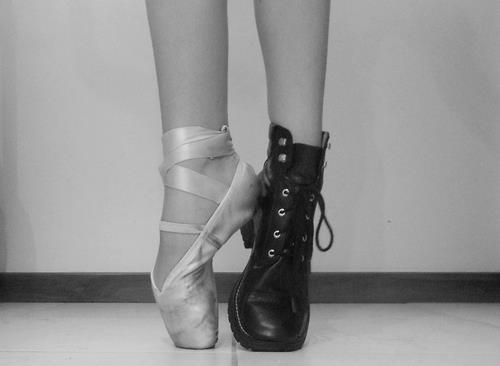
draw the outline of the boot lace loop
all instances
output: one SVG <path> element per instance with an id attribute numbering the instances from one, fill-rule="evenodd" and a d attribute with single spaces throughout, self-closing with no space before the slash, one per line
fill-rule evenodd
<path id="1" fill-rule="evenodd" d="M 310 190 L 317 198 L 318 205 L 320 209 L 320 217 L 317 225 L 315 229 L 315 242 L 317 249 L 323 252 L 330 250 L 333 245 L 334 241 L 334 233 L 331 225 L 326 215 L 326 211 L 324 199 L 321 193 L 315 189 Z M 319 239 L 319 234 L 323 223 L 325 224 L 327 229 L 329 233 L 329 241 L 326 246 L 322 246 Z"/>

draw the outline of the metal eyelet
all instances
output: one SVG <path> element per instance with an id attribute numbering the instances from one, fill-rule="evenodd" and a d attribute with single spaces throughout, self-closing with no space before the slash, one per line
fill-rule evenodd
<path id="1" fill-rule="evenodd" d="M 275 256 L 275 251 L 274 249 L 270 249 L 267 254 L 269 255 L 267 256 L 271 258 Z"/>
<path id="2" fill-rule="evenodd" d="M 228 125 L 223 125 L 221 128 L 221 132 L 227 132 L 229 128 Z"/>
<path id="3" fill-rule="evenodd" d="M 310 220 L 310 216 L 307 214 L 305 214 L 305 218 L 308 222 Z"/>
<path id="4" fill-rule="evenodd" d="M 305 242 L 306 242 L 308 237 L 307 234 L 304 234 L 302 237 L 302 241 Z"/>
<path id="5" fill-rule="evenodd" d="M 290 192 L 288 188 L 286 188 L 282 190 L 282 196 L 287 197 L 288 197 Z"/>
<path id="6" fill-rule="evenodd" d="M 284 208 L 280 208 L 278 211 L 278 215 L 282 217 L 283 216 L 285 215 L 285 211 Z"/>
<path id="7" fill-rule="evenodd" d="M 304 262 L 305 260 L 305 256 L 303 255 L 301 255 L 301 262 Z"/>
<path id="8" fill-rule="evenodd" d="M 311 194 L 309 198 L 309 202 L 313 202 L 315 198 L 315 195 L 313 194 Z"/>
<path id="9" fill-rule="evenodd" d="M 279 154 L 278 157 L 278 161 L 282 163 L 285 163 L 287 159 L 287 155 L 285 154 Z"/>
<path id="10" fill-rule="evenodd" d="M 273 232 L 274 239 L 275 238 L 277 239 L 280 238 L 281 234 L 279 230 L 277 230 Z"/>
<path id="11" fill-rule="evenodd" d="M 282 139 L 281 137 L 278 141 L 278 145 L 281 146 L 285 146 L 287 141 L 287 139 L 282 137 Z"/>

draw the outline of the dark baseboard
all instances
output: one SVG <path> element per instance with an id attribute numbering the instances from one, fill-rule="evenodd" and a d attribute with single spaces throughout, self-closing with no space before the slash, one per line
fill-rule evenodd
<path id="1" fill-rule="evenodd" d="M 310 284 L 310 295 L 312 303 L 396 303 L 419 302 L 500 302 L 500 273 L 410 273 L 406 272 L 374 273 L 329 273 L 312 273 Z M 148 273 L 0 273 L 0 302 L 153 302 Z M 219 300 L 223 302 L 227 301 L 231 288 L 238 277 L 238 273 L 216 273 Z"/>

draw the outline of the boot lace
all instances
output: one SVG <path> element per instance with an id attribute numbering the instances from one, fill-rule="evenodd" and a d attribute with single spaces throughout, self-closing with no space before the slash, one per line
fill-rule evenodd
<path id="1" fill-rule="evenodd" d="M 320 217 L 315 229 L 315 242 L 317 249 L 321 251 L 321 252 L 325 252 L 331 249 L 333 245 L 334 241 L 334 233 L 331 225 L 326 215 L 325 201 L 321 193 L 318 189 L 313 188 L 309 191 L 317 198 L 317 202 L 320 209 Z M 329 241 L 326 246 L 322 246 L 319 239 L 319 234 L 323 223 L 325 224 L 329 234 Z"/>
<path id="2" fill-rule="evenodd" d="M 316 226 L 313 231 L 315 238 L 315 245 L 319 251 L 326 252 L 332 248 L 334 241 L 334 234 L 333 229 L 326 215 L 326 207 L 324 199 L 319 189 L 313 187 L 309 187 L 304 190 L 304 198 L 309 192 L 309 200 L 310 204 L 316 200 L 320 210 L 320 216 Z M 302 242 L 307 242 L 307 229 L 304 230 L 297 230 L 296 239 L 292 241 L 291 248 L 286 247 L 279 251 L 273 249 L 272 251 L 273 255 L 300 257 L 304 257 L 305 246 L 294 244 L 302 240 Z M 324 223 L 329 235 L 329 240 L 327 245 L 322 245 L 320 241 L 319 234 Z M 294 207 L 278 209 L 278 215 L 283 215 L 290 211 L 294 211 L 298 209 L 297 205 Z M 305 215 L 306 220 L 310 219 L 307 209 Z M 278 236 L 286 233 L 285 230 L 282 232 L 278 232 Z M 289 194 L 293 194 L 289 190 L 285 189 Z"/>

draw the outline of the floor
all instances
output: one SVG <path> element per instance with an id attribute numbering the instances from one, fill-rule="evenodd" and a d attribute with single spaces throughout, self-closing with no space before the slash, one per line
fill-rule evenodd
<path id="1" fill-rule="evenodd" d="M 225 303 L 221 305 L 220 341 L 215 349 L 203 351 L 180 350 L 173 347 L 166 333 L 154 304 L 72 304 L 50 303 L 27 304 L 2 303 L 0 307 L 0 365 L 49 365 L 53 366 L 64 365 L 163 365 L 211 365 L 291 366 L 298 365 L 340 365 L 344 366 L 381 365 L 500 365 L 500 304 L 355 304 L 313 305 L 309 336 L 303 350 L 290 353 L 259 353 L 246 351 L 234 343 L 227 320 Z"/>

